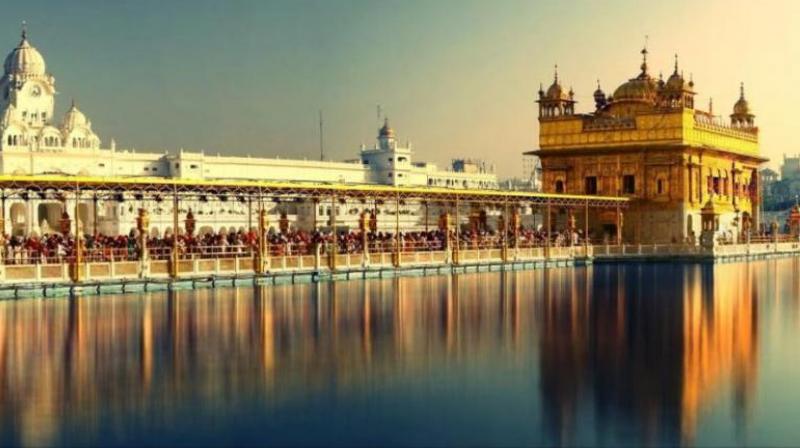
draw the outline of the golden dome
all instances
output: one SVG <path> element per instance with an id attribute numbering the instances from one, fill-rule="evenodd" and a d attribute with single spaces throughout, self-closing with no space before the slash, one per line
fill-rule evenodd
<path id="1" fill-rule="evenodd" d="M 550 87 L 548 88 L 546 93 L 545 98 L 551 100 L 568 100 L 569 98 L 568 94 L 564 92 L 562 87 L 559 82 L 557 68 L 559 66 L 555 65 L 554 80 Z"/>
<path id="2" fill-rule="evenodd" d="M 643 56 L 643 61 L 640 67 L 642 72 L 636 77 L 629 80 L 618 87 L 612 96 L 615 102 L 622 101 L 643 101 L 655 103 L 656 97 L 658 93 L 658 84 L 647 72 L 648 68 L 646 58 L 648 53 L 645 47 L 641 52 Z"/>
<path id="3" fill-rule="evenodd" d="M 613 96 L 614 101 L 640 101 L 655 102 L 658 91 L 657 84 L 650 76 L 644 77 L 640 76 L 629 80 L 621 85 L 614 91 Z"/>
<path id="4" fill-rule="evenodd" d="M 733 110 L 735 115 L 747 115 L 751 114 L 748 101 L 745 99 L 744 92 L 743 83 L 741 83 L 740 88 L 740 97 L 735 104 Z"/>

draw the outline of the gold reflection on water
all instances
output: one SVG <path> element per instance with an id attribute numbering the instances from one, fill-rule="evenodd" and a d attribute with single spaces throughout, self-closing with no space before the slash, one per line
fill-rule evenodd
<path id="1" fill-rule="evenodd" d="M 334 387 L 339 394 L 420 377 L 442 366 L 506 366 L 539 369 L 538 401 L 543 415 L 542 428 L 560 442 L 569 443 L 576 431 L 581 413 L 589 412 L 610 424 L 621 414 L 651 442 L 665 436 L 684 442 L 693 440 L 705 408 L 730 392 L 737 416 L 746 421 L 756 388 L 758 351 L 758 298 L 765 290 L 778 299 L 782 287 L 796 299 L 800 293 L 796 275 L 787 286 L 774 271 L 797 269 L 796 259 L 788 266 L 771 263 L 651 268 L 633 265 L 616 268 L 560 269 L 267 287 L 169 292 L 67 300 L 27 300 L 0 303 L 0 432 L 15 434 L 14 440 L 27 445 L 51 444 L 67 425 L 79 425 L 87 434 L 95 430 L 100 414 L 122 419 L 128 415 L 144 415 L 156 421 L 169 422 L 189 398 L 220 409 L 231 409 L 253 397 L 275 406 Z M 755 278 L 771 279 L 759 285 Z"/>

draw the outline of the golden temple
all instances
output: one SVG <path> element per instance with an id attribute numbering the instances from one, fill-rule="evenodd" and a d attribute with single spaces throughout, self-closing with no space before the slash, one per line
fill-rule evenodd
<path id="1" fill-rule="evenodd" d="M 621 85 L 608 97 L 599 85 L 594 93 L 595 110 L 590 113 L 575 113 L 575 91 L 562 88 L 557 69 L 552 83 L 546 91 L 540 86 L 538 97 L 540 131 L 539 149 L 525 154 L 540 156 L 542 169 L 542 189 L 549 193 L 625 196 L 631 199 L 620 234 L 623 241 L 641 243 L 695 243 L 701 235 L 701 213 L 717 215 L 717 233 L 736 242 L 752 229 L 758 229 L 760 203 L 758 169 L 767 159 L 760 155 L 757 127 L 742 85 L 732 112 L 727 118 L 714 114 L 711 100 L 707 111 L 695 108 L 695 83 L 679 70 L 677 54 L 673 72 L 667 79 L 651 77 L 647 61 L 648 51 L 644 47 L 639 74 Z M 590 237 L 610 239 L 617 234 L 616 217 L 602 211 L 589 211 L 594 217 Z M 566 221 L 570 209 L 562 209 L 555 221 Z"/>

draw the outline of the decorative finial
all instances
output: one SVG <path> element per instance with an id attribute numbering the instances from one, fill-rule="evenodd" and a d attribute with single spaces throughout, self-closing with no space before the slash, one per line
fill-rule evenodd
<path id="1" fill-rule="evenodd" d="M 23 20 L 21 24 L 21 36 L 22 40 L 26 40 L 27 38 L 27 24 L 25 20 Z"/>
<path id="2" fill-rule="evenodd" d="M 647 65 L 647 56 L 648 52 L 647 47 L 648 36 L 646 34 L 645 37 L 645 42 L 643 47 L 641 51 L 642 57 L 642 63 L 640 67 L 642 71 L 642 75 L 646 75 L 648 66 Z"/>
<path id="3" fill-rule="evenodd" d="M 556 63 L 554 66 L 554 83 L 557 84 L 558 82 L 558 66 Z"/>
<path id="4" fill-rule="evenodd" d="M 740 99 L 744 100 L 744 83 L 742 82 L 740 82 Z"/>
<path id="5" fill-rule="evenodd" d="M 602 90 L 601 87 L 600 81 L 599 78 L 596 80 L 597 84 L 597 90 Z"/>
<path id="6" fill-rule="evenodd" d="M 678 55 L 677 52 L 674 56 L 674 74 L 678 74 Z"/>
<path id="7" fill-rule="evenodd" d="M 709 97 L 709 102 L 708 109 L 709 115 L 712 115 L 713 117 L 713 97 Z"/>

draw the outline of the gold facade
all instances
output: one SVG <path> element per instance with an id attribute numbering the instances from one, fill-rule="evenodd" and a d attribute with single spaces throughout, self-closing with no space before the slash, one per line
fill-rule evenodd
<path id="1" fill-rule="evenodd" d="M 700 210 L 710 203 L 720 215 L 720 232 L 736 239 L 742 236 L 747 222 L 756 226 L 759 212 L 758 168 L 766 159 L 760 156 L 757 128 L 742 89 L 729 120 L 714 115 L 711 104 L 706 112 L 694 107 L 694 82 L 684 79 L 677 66 L 667 81 L 649 76 L 645 51 L 641 73 L 623 84 L 608 98 L 599 86 L 594 93 L 595 111 L 587 114 L 575 114 L 574 92 L 563 92 L 557 76 L 547 91 L 539 90 L 540 149 L 529 153 L 541 157 L 543 191 L 551 193 L 590 194 L 631 197 L 632 201 L 622 223 L 622 237 L 625 242 L 659 243 L 696 241 L 700 234 Z M 615 236 L 617 223 L 612 215 L 590 211 L 594 216 L 591 237 Z"/>

